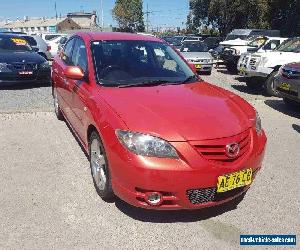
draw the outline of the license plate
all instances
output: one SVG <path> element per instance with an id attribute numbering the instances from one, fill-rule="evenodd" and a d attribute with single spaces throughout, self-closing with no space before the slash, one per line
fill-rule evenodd
<path id="1" fill-rule="evenodd" d="M 197 69 L 201 69 L 202 67 L 203 66 L 199 64 L 195 64 L 195 68 Z"/>
<path id="2" fill-rule="evenodd" d="M 281 88 L 281 89 L 289 91 L 290 89 L 290 84 L 286 83 L 282 83 L 279 88 Z"/>
<path id="3" fill-rule="evenodd" d="M 237 172 L 236 172 L 222 176 L 219 176 L 218 179 L 217 188 L 217 192 L 220 193 L 232 190 L 236 188 L 242 187 L 245 186 L 250 185 L 252 181 L 252 169 L 250 168 L 251 169 L 247 169 Z"/>
<path id="4" fill-rule="evenodd" d="M 19 72 L 19 75 L 33 75 L 33 72 L 31 71 L 23 71 Z"/>

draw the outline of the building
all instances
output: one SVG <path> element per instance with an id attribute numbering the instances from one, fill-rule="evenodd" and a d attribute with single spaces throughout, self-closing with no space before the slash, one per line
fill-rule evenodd
<path id="1" fill-rule="evenodd" d="M 73 21 L 79 25 L 81 29 L 87 29 L 95 27 L 97 27 L 97 16 L 96 11 L 93 11 L 93 13 L 88 13 L 81 11 L 83 12 L 79 12 L 69 13 L 68 12 L 67 17 L 72 19 Z"/>
<path id="2" fill-rule="evenodd" d="M 74 30 L 87 29 L 97 27 L 97 16 L 95 11 L 92 13 L 86 13 L 82 12 L 74 13 L 69 13 L 67 17 L 51 18 L 34 18 L 30 19 L 29 17 L 25 16 L 23 20 L 10 21 L 0 22 L 0 30 L 19 32 L 33 33 L 48 32 L 53 33 L 60 32 L 64 32 Z"/>

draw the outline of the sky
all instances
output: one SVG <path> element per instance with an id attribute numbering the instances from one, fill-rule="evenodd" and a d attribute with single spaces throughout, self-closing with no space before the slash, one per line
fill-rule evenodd
<path id="1" fill-rule="evenodd" d="M 7 1 L 1 0 L 0 19 L 8 19 L 14 20 L 18 18 L 22 19 L 26 16 L 33 17 L 51 17 L 55 16 L 55 1 L 57 6 L 58 15 L 65 15 L 69 12 L 74 12 L 82 10 L 89 12 L 96 10 L 100 13 L 100 0 L 15 0 Z M 150 12 L 149 16 L 150 26 L 159 27 L 181 27 L 185 24 L 188 11 L 188 0 L 144 0 L 144 12 L 146 12 L 147 4 Z M 104 14 L 104 25 L 107 26 L 111 24 L 116 25 L 111 14 L 115 1 L 116 0 L 103 0 Z M 145 20 L 146 22 L 146 15 Z"/>

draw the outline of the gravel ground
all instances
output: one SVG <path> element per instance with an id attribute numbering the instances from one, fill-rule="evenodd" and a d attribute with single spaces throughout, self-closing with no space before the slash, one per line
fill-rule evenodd
<path id="1" fill-rule="evenodd" d="M 6 113 L 27 112 L 42 111 L 47 112 L 52 111 L 52 105 L 51 86 L 38 86 L 28 85 L 26 86 L 20 86 L 8 87 L 10 86 L 5 87 L 1 86 L 0 89 L 0 113 Z"/>
<path id="2" fill-rule="evenodd" d="M 244 199 L 236 208 L 233 202 L 219 207 L 194 211 L 174 211 L 168 212 L 150 211 L 134 208 L 117 199 L 112 203 L 104 203 L 96 193 L 93 186 L 87 159 L 65 123 L 57 121 L 54 114 L 46 111 L 51 110 L 50 88 L 40 88 L 14 91 L 10 90 L 0 90 L 1 113 L 0 118 L 0 182 L 2 186 L 0 190 L 0 249 L 173 249 L 263 249 L 259 247 L 239 247 L 239 234 L 295 234 L 299 234 L 300 216 L 299 218 L 300 198 L 298 194 L 300 174 L 298 170 L 300 159 L 299 149 L 300 141 L 300 114 L 287 110 L 280 99 L 267 97 L 257 93 L 248 93 L 240 78 L 215 71 L 212 75 L 203 77 L 208 81 L 236 92 L 252 103 L 261 114 L 263 125 L 268 136 L 268 145 L 263 169 L 259 174 Z M 277 249 L 272 247 L 264 249 Z M 290 249 L 283 247 L 278 249 Z"/>

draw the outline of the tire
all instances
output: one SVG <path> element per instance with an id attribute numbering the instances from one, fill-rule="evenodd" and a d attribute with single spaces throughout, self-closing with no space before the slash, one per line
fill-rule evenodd
<path id="1" fill-rule="evenodd" d="M 97 132 L 93 131 L 89 139 L 89 159 L 90 163 L 91 173 L 93 180 L 94 186 L 99 196 L 105 201 L 109 201 L 113 199 L 114 195 L 112 188 L 110 171 L 109 170 L 109 166 L 106 154 L 103 145 L 99 136 Z"/>
<path id="2" fill-rule="evenodd" d="M 275 75 L 278 73 L 278 70 L 276 70 L 272 72 L 267 79 L 264 85 L 265 91 L 268 95 L 273 96 L 279 97 L 277 96 L 279 96 L 279 92 L 275 89 L 274 80 Z"/>
<path id="3" fill-rule="evenodd" d="M 64 119 L 64 117 L 60 107 L 59 104 L 57 96 L 57 92 L 55 88 L 53 88 L 53 99 L 54 109 L 57 119 L 63 121 Z"/>
<path id="4" fill-rule="evenodd" d="M 247 78 L 246 81 L 247 88 L 248 87 L 251 89 L 258 89 L 262 88 L 263 84 L 256 78 L 250 77 L 252 78 Z"/>
<path id="5" fill-rule="evenodd" d="M 283 98 L 283 100 L 286 106 L 291 109 L 294 110 L 300 110 L 300 103 L 288 98 Z"/>

